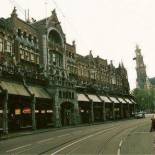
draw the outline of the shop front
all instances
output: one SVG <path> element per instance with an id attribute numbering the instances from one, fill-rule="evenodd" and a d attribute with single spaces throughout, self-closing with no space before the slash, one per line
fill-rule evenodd
<path id="1" fill-rule="evenodd" d="M 128 104 L 126 100 L 121 97 L 116 98 L 119 100 L 120 104 L 120 118 L 122 118 L 123 120 L 124 116 L 124 112 L 122 111 L 124 111 L 123 107 Z"/>
<path id="2" fill-rule="evenodd" d="M 28 91 L 29 89 L 30 93 L 34 95 L 35 99 L 35 116 L 36 128 L 46 128 L 52 126 L 53 126 L 53 118 L 54 120 L 53 111 L 53 107 L 52 100 L 48 93 L 43 87 L 37 86 L 28 86 Z"/>
<path id="3" fill-rule="evenodd" d="M 0 89 L 0 136 L 3 132 L 3 104 L 2 91 Z"/>
<path id="4" fill-rule="evenodd" d="M 79 107 L 80 121 L 82 123 L 90 123 L 91 119 L 90 120 L 91 114 L 90 115 L 91 112 L 91 107 L 89 99 L 83 94 L 77 94 L 78 103 Z"/>
<path id="5" fill-rule="evenodd" d="M 17 130 L 32 128 L 32 118 L 31 105 L 31 101 L 30 97 L 21 96 L 15 95 L 10 94 L 9 96 L 8 105 L 8 111 L 9 111 L 8 115 L 9 123 L 8 121 L 9 129 L 10 131 Z"/>
<path id="6" fill-rule="evenodd" d="M 110 98 L 104 95 L 103 95 L 99 97 L 102 99 L 100 100 L 104 101 L 105 105 L 105 120 L 111 120 L 112 118 L 112 101 L 109 99 Z"/>
<path id="7" fill-rule="evenodd" d="M 7 90 L 8 97 L 7 104 L 7 109 L 8 121 L 7 119 L 8 126 L 8 130 L 10 131 L 19 130 L 25 128 L 30 128 L 32 123 L 31 118 L 31 99 L 30 95 L 25 88 L 22 83 L 11 82 L 5 81 L 1 81 L 0 85 L 3 90 Z"/>
<path id="8" fill-rule="evenodd" d="M 121 107 L 120 109 L 120 103 L 117 99 L 116 97 L 112 96 L 110 96 L 110 100 L 112 101 L 113 106 L 112 107 L 112 111 L 113 119 L 117 120 L 118 119 L 122 116 L 120 116 L 120 111 Z"/>
<path id="9" fill-rule="evenodd" d="M 94 122 L 102 122 L 103 120 L 103 103 L 99 98 L 98 96 L 90 94 L 88 94 L 89 99 L 93 102 L 93 111 L 94 115 L 93 113 L 94 117 Z"/>

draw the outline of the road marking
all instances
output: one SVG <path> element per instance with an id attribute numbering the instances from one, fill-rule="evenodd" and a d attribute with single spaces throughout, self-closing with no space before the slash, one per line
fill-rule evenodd
<path id="1" fill-rule="evenodd" d="M 117 155 L 120 155 L 121 147 L 123 142 L 122 138 L 119 144 L 119 147 L 117 153 Z"/>
<path id="2" fill-rule="evenodd" d="M 10 152 L 15 151 L 19 149 L 31 146 L 33 144 L 26 144 L 28 145 L 24 145 L 10 150 L 5 151 L 7 152 Z"/>
<path id="3" fill-rule="evenodd" d="M 69 136 L 71 134 L 66 134 L 58 136 L 59 138 L 62 137 Z"/>
<path id="4" fill-rule="evenodd" d="M 73 145 L 85 140 L 92 137 L 105 132 L 113 129 L 117 128 L 119 127 L 115 127 L 113 128 L 108 129 L 101 131 L 100 131 L 94 134 L 92 134 L 83 138 L 76 141 L 72 143 L 65 146 L 51 154 L 52 155 L 54 155 L 67 148 Z"/>
<path id="5" fill-rule="evenodd" d="M 46 139 L 36 142 L 40 144 L 41 143 L 42 143 L 55 139 L 53 138 L 50 138 Z"/>

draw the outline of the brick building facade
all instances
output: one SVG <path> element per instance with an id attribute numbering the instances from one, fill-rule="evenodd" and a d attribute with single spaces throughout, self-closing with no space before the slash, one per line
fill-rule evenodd
<path id="1" fill-rule="evenodd" d="M 93 57 L 92 52 L 85 56 L 80 55 L 76 53 L 76 45 L 74 41 L 70 44 L 66 42 L 66 38 L 54 9 L 51 16 L 43 20 L 32 22 L 19 19 L 17 13 L 16 8 L 15 7 L 10 17 L 6 19 L 2 18 L 0 20 L 0 117 L 1 121 L 0 126 L 4 133 L 8 133 L 8 131 L 17 130 L 24 128 L 30 128 L 34 129 L 39 128 L 44 128 L 50 126 L 58 127 L 82 123 L 92 123 L 97 121 L 100 122 L 110 119 L 118 119 L 132 116 L 135 106 L 134 98 L 129 94 L 129 86 L 126 68 L 121 64 L 117 67 L 113 66 L 112 60 L 110 64 L 105 60 L 99 57 Z"/>

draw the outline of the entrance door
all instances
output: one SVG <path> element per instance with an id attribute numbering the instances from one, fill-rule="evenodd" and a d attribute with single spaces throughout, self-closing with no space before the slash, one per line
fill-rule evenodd
<path id="1" fill-rule="evenodd" d="M 66 103 L 62 103 L 61 108 L 61 120 L 62 126 L 67 126 L 72 124 L 72 120 L 73 108 L 73 104 L 68 102 L 64 102 Z"/>

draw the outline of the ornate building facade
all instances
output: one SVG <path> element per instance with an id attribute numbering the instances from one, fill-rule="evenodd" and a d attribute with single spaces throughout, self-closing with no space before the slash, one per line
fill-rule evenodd
<path id="1" fill-rule="evenodd" d="M 10 17 L 6 19 L 2 18 L 0 20 L 0 123 L 0 129 L 7 135 L 8 131 L 19 130 L 25 128 L 30 128 L 34 129 L 41 128 L 45 128 L 49 126 L 58 127 L 82 123 L 86 123 L 101 122 L 107 120 L 124 118 L 132 116 L 135 106 L 134 98 L 130 94 L 127 72 L 123 64 L 121 64 L 117 67 L 114 66 L 112 62 L 108 64 L 107 60 L 97 57 L 93 57 L 92 50 L 88 55 L 83 56 L 76 53 L 76 45 L 74 41 L 70 44 L 66 42 L 66 38 L 54 9 L 51 16 L 43 20 L 32 22 L 19 19 L 17 13 L 16 8 L 15 7 Z"/>

